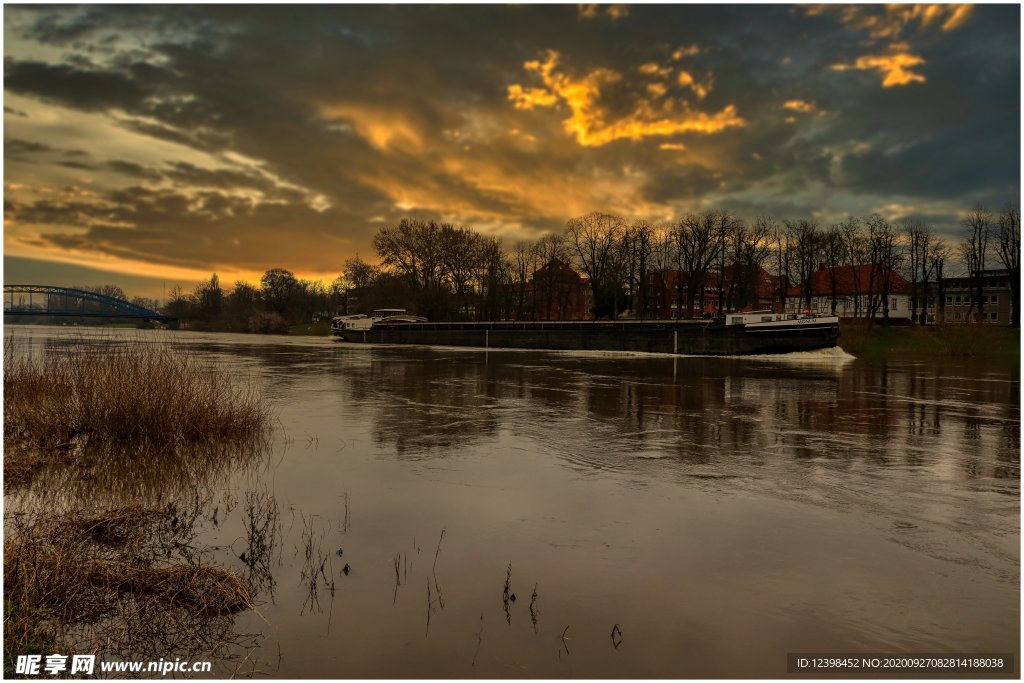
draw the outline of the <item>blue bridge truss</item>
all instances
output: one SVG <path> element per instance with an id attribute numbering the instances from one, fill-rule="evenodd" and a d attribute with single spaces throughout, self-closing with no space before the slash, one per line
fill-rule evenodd
<path id="1" fill-rule="evenodd" d="M 4 286 L 4 315 L 121 318 L 149 320 L 164 323 L 172 322 L 175 318 L 151 310 L 127 301 L 84 290 L 56 286 L 13 284 Z"/>

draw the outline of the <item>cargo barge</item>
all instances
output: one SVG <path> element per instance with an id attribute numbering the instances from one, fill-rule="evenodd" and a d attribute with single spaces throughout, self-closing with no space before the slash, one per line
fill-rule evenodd
<path id="1" fill-rule="evenodd" d="M 838 317 L 755 312 L 727 315 L 724 319 L 691 321 L 658 320 L 640 321 L 571 321 L 429 322 L 401 315 L 343 320 L 333 326 L 333 333 L 348 342 L 361 343 L 550 350 L 615 351 L 688 355 L 732 355 L 775 354 L 835 347 L 840 335 Z"/>

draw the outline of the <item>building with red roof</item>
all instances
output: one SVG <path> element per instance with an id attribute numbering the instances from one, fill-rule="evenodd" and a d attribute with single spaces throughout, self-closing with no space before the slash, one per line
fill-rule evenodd
<path id="1" fill-rule="evenodd" d="M 911 285 L 904 277 L 891 268 L 866 264 L 854 266 L 842 266 L 834 268 L 822 268 L 814 272 L 810 279 L 810 301 L 808 306 L 807 294 L 801 284 L 788 288 L 786 299 L 786 311 L 795 313 L 809 310 L 813 313 L 832 314 L 833 288 L 833 278 L 835 283 L 836 315 L 849 318 L 860 318 L 873 317 L 895 319 L 909 319 L 911 315 Z"/>

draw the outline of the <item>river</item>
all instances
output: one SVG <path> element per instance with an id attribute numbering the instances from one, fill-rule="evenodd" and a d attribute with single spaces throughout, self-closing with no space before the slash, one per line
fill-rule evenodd
<path id="1" fill-rule="evenodd" d="M 62 495 L 99 504 L 177 495 L 184 483 L 205 490 L 203 538 L 224 565 L 243 572 L 244 500 L 253 491 L 272 496 L 280 511 L 280 534 L 259 609 L 238 615 L 237 628 L 260 635 L 254 670 L 275 677 L 785 677 L 788 652 L 987 652 L 1020 654 L 1020 367 L 941 360 L 866 362 L 836 351 L 777 358 L 729 359 L 359 346 L 324 338 L 8 326 L 6 334 L 40 350 L 126 339 L 172 344 L 210 359 L 266 394 L 279 420 L 266 456 L 253 465 L 169 473 L 148 463 L 62 484 Z M 6 497 L 8 508 L 46 494 L 35 489 Z"/>

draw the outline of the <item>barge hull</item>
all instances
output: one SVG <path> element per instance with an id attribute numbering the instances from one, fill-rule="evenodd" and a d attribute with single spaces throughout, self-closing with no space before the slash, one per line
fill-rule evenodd
<path id="1" fill-rule="evenodd" d="M 834 323 L 809 323 L 771 330 L 746 330 L 745 326 L 697 323 L 635 322 L 596 323 L 421 323 L 375 326 L 367 330 L 341 330 L 335 333 L 347 341 L 360 343 L 552 350 L 614 351 L 691 355 L 732 355 L 775 354 L 835 347 L 839 337 L 839 326 Z"/>

